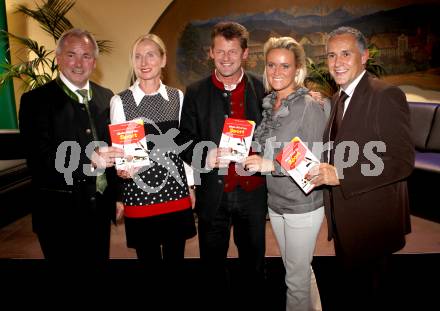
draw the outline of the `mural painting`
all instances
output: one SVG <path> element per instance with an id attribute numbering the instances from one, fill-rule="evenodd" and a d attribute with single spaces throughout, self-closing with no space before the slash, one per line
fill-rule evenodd
<path id="1" fill-rule="evenodd" d="M 246 63 L 246 69 L 260 75 L 264 70 L 263 44 L 270 36 L 291 36 L 302 44 L 308 57 L 315 65 L 326 61 L 325 44 L 330 31 L 340 26 L 352 26 L 362 31 L 366 36 L 372 48 L 376 50 L 375 63 L 379 64 L 385 71 L 384 79 L 396 85 L 414 85 L 421 88 L 440 91 L 440 23 L 436 22 L 437 14 L 440 10 L 440 1 L 381 1 L 372 1 L 368 6 L 357 1 L 345 1 L 337 5 L 331 6 L 328 1 L 312 1 L 307 5 L 294 5 L 296 1 L 290 1 L 291 5 L 285 5 L 281 8 L 275 8 L 263 11 L 258 11 L 259 1 L 255 1 L 255 8 L 248 8 L 248 13 L 216 16 L 214 10 L 211 18 L 199 19 L 189 17 L 178 33 L 176 40 L 175 68 L 169 69 L 175 73 L 179 85 L 185 86 L 209 74 L 212 68 L 208 53 L 210 45 L 210 32 L 213 25 L 222 20 L 236 21 L 244 25 L 250 31 L 249 57 Z"/>

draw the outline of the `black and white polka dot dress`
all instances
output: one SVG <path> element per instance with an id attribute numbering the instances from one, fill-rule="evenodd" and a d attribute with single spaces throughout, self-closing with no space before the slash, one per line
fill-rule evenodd
<path id="1" fill-rule="evenodd" d="M 178 90 L 165 86 L 170 101 L 165 100 L 159 93 L 152 95 L 145 95 L 139 105 L 136 104 L 131 90 L 126 90 L 119 94 L 122 101 L 126 119 L 130 120 L 141 117 L 144 119 L 145 128 L 150 156 L 151 165 L 142 169 L 140 173 L 133 179 L 124 180 L 122 186 L 122 197 L 125 208 L 125 221 L 127 246 L 135 248 L 153 242 L 161 243 L 166 240 L 180 238 L 188 239 L 196 234 L 194 221 L 183 162 L 176 153 L 178 147 L 174 142 L 172 133 L 178 126 L 180 104 Z"/>

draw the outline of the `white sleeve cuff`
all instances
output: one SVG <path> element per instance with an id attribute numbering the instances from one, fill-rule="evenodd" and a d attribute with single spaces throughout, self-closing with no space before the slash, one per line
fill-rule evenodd
<path id="1" fill-rule="evenodd" d="M 184 161 L 184 167 L 187 180 L 187 184 L 191 186 L 192 185 L 194 185 L 194 179 L 193 168 L 186 163 Z"/>

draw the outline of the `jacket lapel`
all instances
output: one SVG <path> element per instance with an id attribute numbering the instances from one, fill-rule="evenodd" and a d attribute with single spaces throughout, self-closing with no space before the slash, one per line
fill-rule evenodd
<path id="1" fill-rule="evenodd" d="M 330 133 L 335 116 L 336 112 L 336 105 L 335 105 L 337 97 L 338 97 L 338 92 L 337 92 L 332 96 L 331 103 L 331 110 L 328 122 L 327 123 L 324 133 L 323 142 L 326 143 L 330 141 Z"/>
<path id="2" fill-rule="evenodd" d="M 342 123 L 340 128 L 335 138 L 335 142 L 339 142 L 343 140 L 342 138 L 347 134 L 346 130 L 349 126 L 347 125 L 355 122 L 361 121 L 358 118 L 363 115 L 362 110 L 366 104 L 367 97 L 365 95 L 369 85 L 368 79 L 370 78 L 368 72 L 366 72 L 356 87 L 343 117 Z M 334 100 L 337 97 L 333 97 Z"/>

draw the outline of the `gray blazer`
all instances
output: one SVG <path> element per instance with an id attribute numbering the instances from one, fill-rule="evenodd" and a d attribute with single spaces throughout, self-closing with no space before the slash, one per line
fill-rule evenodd
<path id="1" fill-rule="evenodd" d="M 264 113 L 262 124 L 256 129 L 255 138 L 263 147 L 267 138 L 273 139 L 279 143 L 284 143 L 279 148 L 275 148 L 271 158 L 274 159 L 284 145 L 288 143 L 296 136 L 300 137 L 304 142 L 308 143 L 309 148 L 313 151 L 313 143 L 322 143 L 322 136 L 327 120 L 327 116 L 323 106 L 314 100 L 308 93 L 308 89 L 304 88 L 300 88 L 283 100 L 282 105 L 278 111 L 273 115 L 272 106 L 275 99 L 275 93 L 266 96 L 263 102 Z M 268 175 L 266 179 L 268 190 L 268 204 L 271 209 L 280 214 L 297 214 L 309 212 L 323 206 L 322 190 L 316 189 L 306 195 L 284 169 L 279 165 L 277 161 L 274 161 L 276 170 L 272 175 Z M 321 158 L 320 154 L 315 152 L 317 157 Z M 329 101 L 324 105 L 329 107 Z M 268 150 L 265 150 L 267 155 Z"/>

